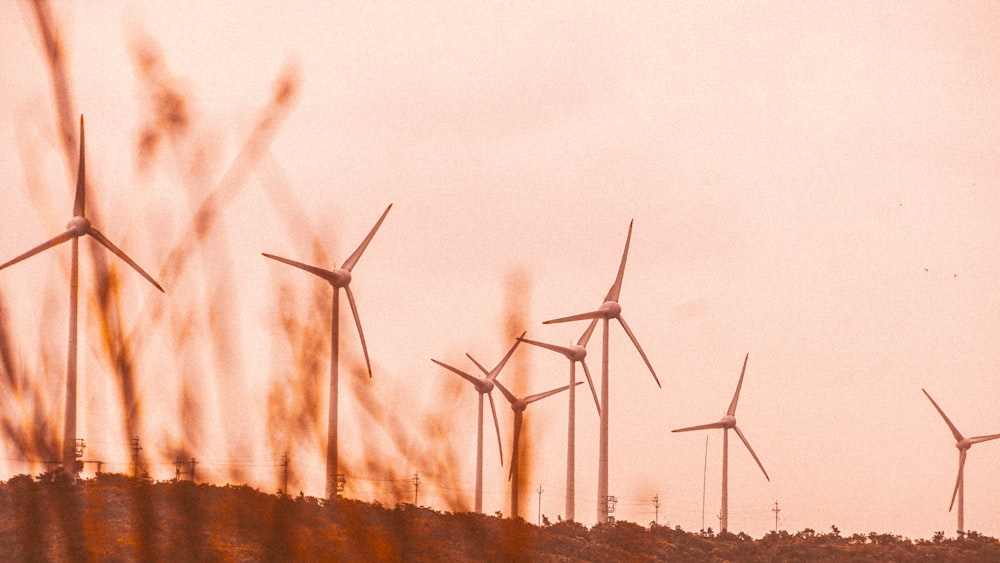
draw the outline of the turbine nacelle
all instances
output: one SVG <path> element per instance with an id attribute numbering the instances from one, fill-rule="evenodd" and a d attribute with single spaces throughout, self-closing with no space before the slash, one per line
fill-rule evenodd
<path id="1" fill-rule="evenodd" d="M 721 420 L 722 427 L 726 429 L 732 429 L 736 427 L 736 420 L 735 416 L 731 415 L 724 415 Z"/>
<path id="2" fill-rule="evenodd" d="M 972 446 L 974 442 L 967 438 L 963 438 L 962 440 L 955 442 L 955 446 L 960 452 L 967 450 Z"/>
<path id="3" fill-rule="evenodd" d="M 71 233 L 73 237 L 80 237 L 86 235 L 90 228 L 90 221 L 85 217 L 80 215 L 76 215 L 66 225 L 67 230 Z"/>

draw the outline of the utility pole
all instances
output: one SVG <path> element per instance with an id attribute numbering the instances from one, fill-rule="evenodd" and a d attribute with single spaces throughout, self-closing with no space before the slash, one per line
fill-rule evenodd
<path id="1" fill-rule="evenodd" d="M 655 510 L 654 524 L 658 524 L 658 510 L 660 506 L 660 502 L 658 494 L 653 496 L 653 503 Z"/>
<path id="2" fill-rule="evenodd" d="M 143 449 L 139 444 L 139 437 L 134 437 L 131 442 L 131 447 L 133 454 L 133 477 L 137 479 L 138 478 L 139 464 L 139 451 Z"/>
<path id="3" fill-rule="evenodd" d="M 780 509 L 778 505 L 778 501 L 776 499 L 775 503 L 774 508 L 770 509 L 775 513 L 775 525 L 774 530 L 776 534 L 778 530 L 778 514 L 780 511 Z"/>
<path id="4" fill-rule="evenodd" d="M 418 496 L 419 486 L 420 480 L 418 472 L 415 472 L 412 477 L 412 481 L 414 485 L 414 506 L 418 506 Z"/>
<path id="5" fill-rule="evenodd" d="M 282 491 L 283 495 L 288 496 L 288 477 L 289 457 L 286 451 L 282 457 L 283 475 L 283 486 Z"/>
<path id="6" fill-rule="evenodd" d="M 175 461 L 175 481 L 180 481 L 182 475 L 190 475 L 190 481 L 194 482 L 195 478 L 195 470 L 196 460 L 192 457 L 189 463 L 189 467 L 188 471 L 184 471 L 180 468 L 183 463 L 179 457 Z"/>
<path id="7" fill-rule="evenodd" d="M 544 491 L 540 483 L 537 490 L 538 496 L 538 525 L 541 526 L 541 496 Z"/>

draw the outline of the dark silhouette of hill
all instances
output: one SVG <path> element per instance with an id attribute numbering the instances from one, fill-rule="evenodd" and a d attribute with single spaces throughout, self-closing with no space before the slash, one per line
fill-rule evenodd
<path id="1" fill-rule="evenodd" d="M 931 540 L 912 540 L 889 534 L 841 536 L 836 527 L 824 535 L 808 529 L 797 533 L 773 532 L 757 540 L 742 534 L 693 533 L 654 524 L 647 527 L 624 521 L 589 528 L 568 521 L 540 527 L 523 521 L 470 513 L 451 514 L 406 504 L 392 508 L 346 499 L 327 502 L 306 496 L 291 497 L 264 493 L 246 486 L 217 486 L 183 481 L 154 483 L 109 473 L 74 484 L 59 471 L 36 478 L 20 475 L 0 485 L 0 560 L 13 561 L 544 561 L 1000 561 L 1000 541 L 971 531 L 964 539 L 947 539 L 940 532 Z"/>

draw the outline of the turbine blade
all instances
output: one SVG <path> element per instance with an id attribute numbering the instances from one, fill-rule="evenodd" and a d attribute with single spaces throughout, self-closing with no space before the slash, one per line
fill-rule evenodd
<path id="1" fill-rule="evenodd" d="M 377 222 L 356 250 L 348 258 L 344 263 L 342 267 L 351 271 L 369 244 L 391 208 L 393 204 L 390 204 L 383 213 Z"/>
<path id="2" fill-rule="evenodd" d="M 960 454 L 958 475 L 949 507 L 949 513 L 952 509 L 959 489 L 963 481 L 964 466 L 968 450 L 961 450 Z"/>
<path id="3" fill-rule="evenodd" d="M 266 253 L 262 253 L 263 256 L 292 266 L 313 274 L 331 283 L 334 276 L 332 271 L 309 265 L 289 259 Z"/>
<path id="4" fill-rule="evenodd" d="M 561 354 L 568 357 L 573 352 L 570 348 L 542 342 L 518 337 L 518 341 L 553 351 Z"/>
<path id="5" fill-rule="evenodd" d="M 94 227 L 88 227 L 87 234 L 91 236 L 113 253 L 129 265 L 160 291 L 165 293 L 162 287 L 146 272 L 135 262 Z"/>
<path id="6" fill-rule="evenodd" d="M 559 318 L 545 321 L 543 321 L 543 324 L 551 324 L 593 319 L 599 319 L 604 317 L 604 313 L 600 311 L 590 311 L 592 312 L 583 313 Z"/>
<path id="7" fill-rule="evenodd" d="M 939 406 L 923 388 L 922 390 L 924 393 L 931 402 L 932 404 L 942 417 L 953 434 L 953 435 L 957 443 L 964 439 L 962 435 Z"/>
<path id="8" fill-rule="evenodd" d="M 975 437 L 968 439 L 973 444 L 992 440 L 1000 438 L 1000 434 L 994 434 L 996 435 L 991 435 Z"/>
<path id="9" fill-rule="evenodd" d="M 515 339 L 514 343 L 503 358 L 492 371 L 488 372 L 488 379 L 495 380 L 498 376 L 500 372 L 508 361 L 526 333 L 524 330 L 521 335 Z"/>
<path id="10" fill-rule="evenodd" d="M 634 335 L 624 319 L 620 314 L 617 318 L 619 322 L 629 337 L 644 361 L 658 386 L 658 387 L 663 388 L 648 358 Z"/>
<path id="11" fill-rule="evenodd" d="M 435 359 L 431 359 L 431 361 L 440 366 L 456 374 L 465 379 L 474 385 L 478 387 L 479 379 L 465 372 Z"/>
<path id="12" fill-rule="evenodd" d="M 517 465 L 519 450 L 518 446 L 519 444 L 519 438 L 522 425 L 523 416 L 523 412 L 515 412 L 514 419 L 513 442 L 512 446 L 511 461 L 509 471 L 508 480 L 512 480 L 513 473 Z"/>
<path id="13" fill-rule="evenodd" d="M 592 334 L 597 324 L 598 319 L 594 318 L 586 330 L 577 342 L 577 346 L 585 346 L 587 345 Z"/>
<path id="14" fill-rule="evenodd" d="M 599 417 L 601 412 L 601 407 L 591 375 L 588 367 L 584 359 L 580 361 L 582 366 L 594 399 L 595 405 L 597 409 Z"/>
<path id="15" fill-rule="evenodd" d="M 770 480 L 768 475 L 762 464 L 746 438 L 737 426 L 734 426 L 733 428 L 744 444 L 764 474 L 767 480 Z"/>
<path id="16" fill-rule="evenodd" d="M 498 381 L 494 381 L 495 385 L 501 392 L 508 401 L 508 402 L 512 404 L 516 402 L 517 398 L 504 386 Z"/>
<path id="17" fill-rule="evenodd" d="M 498 419 L 495 406 L 494 400 L 491 393 L 487 393 L 489 400 L 496 431 L 501 467 L 503 464 L 502 442 L 501 438 Z"/>
<path id="18" fill-rule="evenodd" d="M 84 121 L 82 113 L 80 119 L 79 163 L 78 166 L 78 175 L 73 212 L 74 216 L 85 216 L 85 144 Z"/>
<path id="19" fill-rule="evenodd" d="M 619 299 L 628 252 L 632 233 L 633 221 L 630 221 L 628 233 L 623 254 L 617 276 L 614 283 L 606 296 L 605 301 L 612 301 L 617 302 Z"/>
<path id="20" fill-rule="evenodd" d="M 489 375 L 489 371 L 483 366 L 473 357 L 468 353 L 466 353 L 466 355 L 484 374 L 488 376 Z"/>
<path id="21" fill-rule="evenodd" d="M 349 286 L 344 286 L 345 291 L 348 298 L 349 304 L 353 314 L 360 339 L 370 378 L 372 378 L 372 370 L 369 356 L 355 299 Z"/>
<path id="22" fill-rule="evenodd" d="M 748 359 L 748 354 L 747 352 L 743 366 L 738 384 L 732 400 L 727 411 L 727 415 L 734 416 L 736 410 L 740 392 L 744 377 L 747 363 Z"/>
<path id="23" fill-rule="evenodd" d="M 674 432 L 683 432 L 703 430 L 710 429 L 719 429 L 724 428 L 724 424 L 720 421 L 718 422 L 711 423 L 677 429 L 671 431 Z"/>
<path id="24" fill-rule="evenodd" d="M 0 271 L 10 266 L 33 256 L 69 240 L 74 237 L 72 231 L 67 231 L 43 243 L 1 265 L 0 266 Z"/>
<path id="25" fill-rule="evenodd" d="M 570 385 L 566 385 L 556 389 L 550 390 L 545 392 L 531 395 L 523 399 L 527 405 L 534 402 L 548 397 L 559 393 L 569 389 Z M 575 385 L 579 385 L 583 383 L 582 381 L 580 382 L 576 382 Z"/>

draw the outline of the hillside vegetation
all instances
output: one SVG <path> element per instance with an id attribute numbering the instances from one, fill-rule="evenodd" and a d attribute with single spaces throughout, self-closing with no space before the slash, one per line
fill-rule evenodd
<path id="1" fill-rule="evenodd" d="M 889 534 L 841 536 L 835 527 L 827 534 L 807 529 L 793 534 L 778 531 L 757 540 L 745 535 L 694 533 L 658 525 L 647 527 L 624 521 L 589 528 L 569 521 L 538 527 L 527 522 L 469 513 L 449 514 L 407 504 L 392 508 L 345 499 L 328 502 L 305 496 L 291 497 L 267 494 L 246 486 L 216 486 L 185 481 L 153 483 L 110 473 L 74 483 L 58 472 L 35 478 L 21 475 L 0 486 L 0 559 L 22 561 L 90 560 L 109 561 L 522 561 L 876 561 L 1000 561 L 1000 542 L 993 538 L 970 532 L 964 540 L 946 539 L 941 532 L 930 540 L 912 540 Z"/>

